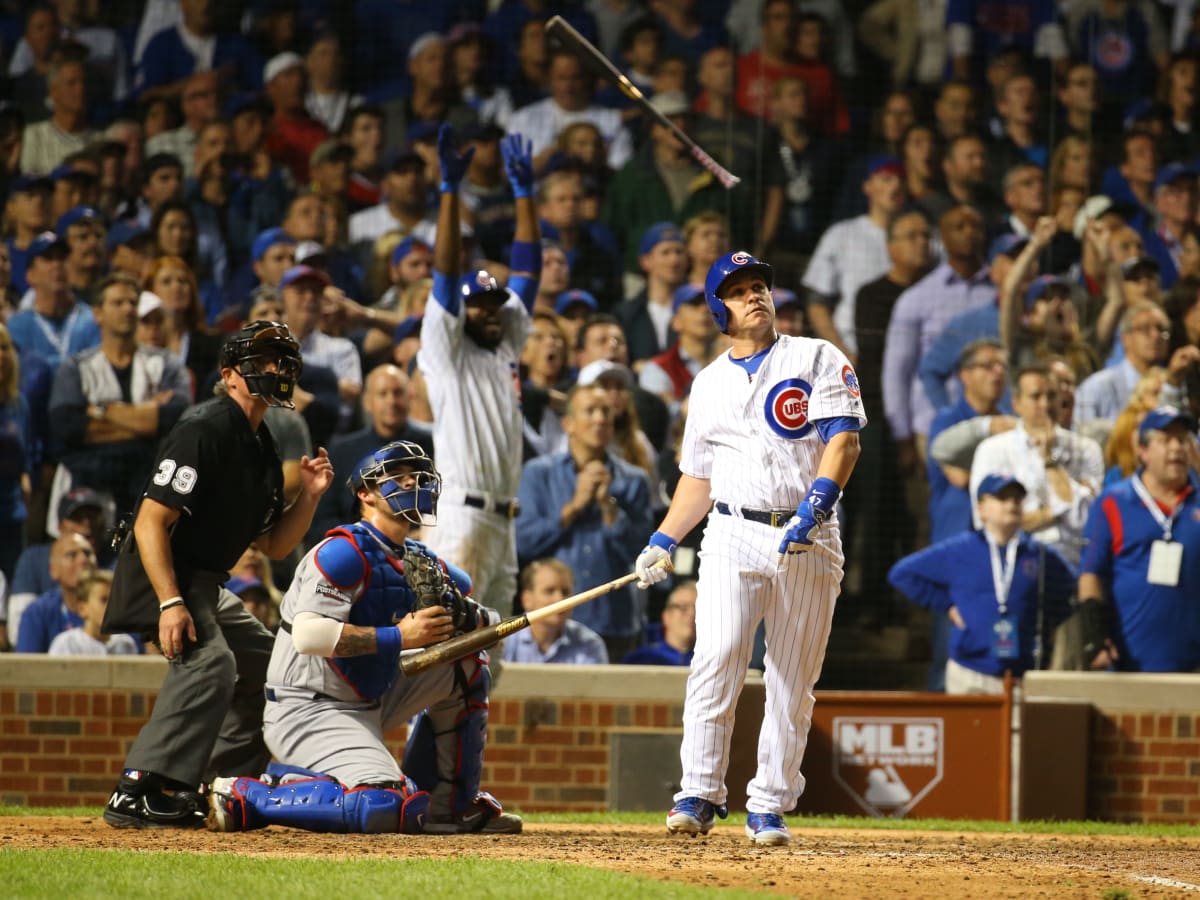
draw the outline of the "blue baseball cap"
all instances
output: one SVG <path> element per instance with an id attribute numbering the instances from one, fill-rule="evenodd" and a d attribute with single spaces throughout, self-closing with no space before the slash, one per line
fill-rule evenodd
<path id="1" fill-rule="evenodd" d="M 1197 421 L 1189 412 L 1173 406 L 1160 406 L 1146 414 L 1139 425 L 1138 430 L 1139 439 L 1144 438 L 1149 431 L 1156 430 L 1162 431 L 1177 423 L 1183 423 L 1189 432 L 1197 432 Z"/>
<path id="2" fill-rule="evenodd" d="M 997 257 L 1002 255 L 1014 258 L 1018 256 L 1029 242 L 1029 238 L 1012 233 L 1007 233 L 995 238 L 990 245 L 988 253 L 988 261 L 990 265 Z"/>
<path id="3" fill-rule="evenodd" d="M 639 255 L 644 255 L 651 252 L 658 244 L 668 241 L 672 242 L 685 243 L 681 230 L 672 222 L 660 222 L 651 226 L 644 232 L 639 244 Z"/>
<path id="4" fill-rule="evenodd" d="M 260 94 L 247 92 L 233 95 L 226 102 L 222 110 L 224 119 L 231 119 L 247 111 L 254 111 L 266 117 L 270 115 L 272 111 L 268 102 Z"/>
<path id="5" fill-rule="evenodd" d="M 1162 271 L 1158 262 L 1153 257 L 1142 255 L 1125 260 L 1121 265 L 1121 272 L 1123 280 L 1131 280 L 1137 276 L 1148 271 L 1153 271 L 1156 275 Z"/>
<path id="6" fill-rule="evenodd" d="M 80 181 L 97 181 L 99 176 L 85 169 L 77 169 L 69 164 L 62 164 L 53 169 L 49 174 L 49 179 L 54 182 L 70 178 L 76 179 Z"/>
<path id="7" fill-rule="evenodd" d="M 1071 286 L 1070 281 L 1055 275 L 1042 275 L 1035 279 L 1026 291 L 1025 300 L 1025 309 L 1032 308 L 1036 302 L 1044 297 L 1052 288 L 1059 287 L 1064 288 L 1069 297 Z"/>
<path id="8" fill-rule="evenodd" d="M 799 295 L 795 292 L 789 289 L 781 287 L 774 287 L 771 292 L 776 310 L 788 306 L 801 303 Z"/>
<path id="9" fill-rule="evenodd" d="M 52 180 L 48 177 L 44 175 L 21 175 L 14 179 L 10 184 L 9 190 L 11 194 L 23 192 L 32 192 L 38 190 L 52 190 L 53 186 Z"/>
<path id="10" fill-rule="evenodd" d="M 277 244 L 283 244 L 295 246 L 297 242 L 281 227 L 272 227 L 259 233 L 252 244 L 252 260 L 256 262 L 260 260 L 271 247 Z"/>
<path id="11" fill-rule="evenodd" d="M 877 154 L 868 159 L 866 167 L 865 178 L 869 178 L 878 173 L 889 173 L 904 177 L 904 166 L 901 159 L 891 154 Z"/>
<path id="12" fill-rule="evenodd" d="M 694 283 L 685 283 L 674 291 L 672 299 L 672 313 L 677 312 L 682 305 L 698 301 L 705 302 L 705 289 L 703 285 Z"/>
<path id="13" fill-rule="evenodd" d="M 240 596 L 245 592 L 252 589 L 259 589 L 265 592 L 267 591 L 266 587 L 261 580 L 254 578 L 232 577 L 225 584 L 225 588 L 236 595 Z"/>
<path id="14" fill-rule="evenodd" d="M 424 249 L 427 252 L 432 252 L 432 248 L 425 241 L 413 236 L 409 236 L 400 241 L 393 250 L 390 259 L 390 264 L 395 265 L 409 255 L 416 248 Z"/>
<path id="15" fill-rule="evenodd" d="M 304 265 L 297 265 L 287 270 L 281 278 L 278 285 L 280 291 L 303 280 L 314 280 L 319 282 L 324 286 L 331 285 L 331 280 L 326 273 L 318 269 Z"/>
<path id="16" fill-rule="evenodd" d="M 1190 178 L 1195 179 L 1198 171 L 1192 167 L 1179 162 L 1171 162 L 1161 168 L 1157 174 L 1154 183 L 1154 190 L 1158 189 L 1182 178 Z"/>
<path id="17" fill-rule="evenodd" d="M 57 233 L 50 231 L 44 231 L 32 240 L 28 249 L 28 259 L 31 261 L 54 251 L 61 251 L 65 257 L 69 249 L 67 243 Z"/>
<path id="18" fill-rule="evenodd" d="M 555 303 L 554 309 L 556 314 L 561 316 L 565 315 L 572 306 L 579 305 L 585 306 L 592 311 L 598 310 L 599 305 L 595 297 L 590 293 L 581 289 L 571 289 L 560 294 Z"/>
<path id="19" fill-rule="evenodd" d="M 65 237 L 67 229 L 73 225 L 83 222 L 97 222 L 104 225 L 104 218 L 98 210 L 90 206 L 76 206 L 62 215 L 56 224 L 56 232 L 61 237 Z"/>
<path id="20" fill-rule="evenodd" d="M 991 495 L 997 495 L 1011 486 L 1017 486 L 1023 495 L 1027 493 L 1026 488 L 1018 479 L 1011 475 L 993 473 L 986 476 L 980 481 L 976 491 L 976 500 L 980 499 L 984 496 Z"/>

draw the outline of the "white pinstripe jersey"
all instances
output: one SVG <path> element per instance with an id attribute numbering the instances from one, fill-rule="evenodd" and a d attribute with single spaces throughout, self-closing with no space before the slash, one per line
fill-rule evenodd
<path id="1" fill-rule="evenodd" d="M 481 347 L 464 335 L 466 304 L 460 304 L 458 315 L 453 317 L 432 297 L 426 308 L 417 363 L 427 379 L 429 399 L 434 417 L 433 433 L 436 464 L 447 486 L 487 493 L 506 499 L 517 496 L 522 462 L 522 420 L 518 360 L 530 329 L 530 318 L 519 296 L 511 291 L 502 311 L 505 337 L 494 352 Z"/>
<path id="2" fill-rule="evenodd" d="M 697 478 L 711 480 L 710 498 L 732 505 L 757 509 L 795 509 L 803 499 L 816 475 L 824 446 L 813 421 L 839 417 L 856 417 L 862 427 L 867 423 L 855 374 L 846 356 L 825 340 L 781 336 L 769 351 L 753 378 L 725 353 L 704 368 L 694 379 L 682 448 L 680 471 Z"/>

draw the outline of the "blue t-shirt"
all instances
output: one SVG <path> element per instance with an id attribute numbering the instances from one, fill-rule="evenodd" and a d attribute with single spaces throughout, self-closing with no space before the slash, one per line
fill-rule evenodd
<path id="1" fill-rule="evenodd" d="M 1152 544 L 1164 538 L 1163 530 L 1134 490 L 1132 480 L 1137 474 L 1104 491 L 1093 504 L 1084 533 L 1085 544 L 1080 571 L 1096 575 L 1107 585 L 1116 615 L 1113 639 L 1119 654 L 1116 667 L 1129 671 L 1164 672 L 1187 672 L 1200 667 L 1200 497 L 1190 485 L 1174 516 L 1171 540 L 1183 544 L 1182 567 L 1176 587 L 1148 584 L 1147 577 Z"/>
<path id="2" fill-rule="evenodd" d="M 642 646 L 628 653 L 623 660 L 623 664 L 640 665 L 690 666 L 694 651 L 690 650 L 684 652 L 678 650 L 662 641 L 656 643 Z"/>

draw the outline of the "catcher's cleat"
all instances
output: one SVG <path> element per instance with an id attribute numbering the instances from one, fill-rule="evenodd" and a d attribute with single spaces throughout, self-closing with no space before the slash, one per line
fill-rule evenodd
<path id="1" fill-rule="evenodd" d="M 748 813 L 745 831 L 752 843 L 761 846 L 781 846 L 789 844 L 791 840 L 790 832 L 780 815 L 772 813 Z"/>
<path id="2" fill-rule="evenodd" d="M 208 792 L 208 812 L 206 822 L 208 830 L 218 832 L 229 832 L 242 830 L 239 826 L 241 820 L 240 801 L 232 791 L 236 777 L 215 778 Z"/>
<path id="3" fill-rule="evenodd" d="M 197 791 L 179 790 L 168 793 L 162 789 L 160 780 L 150 773 L 127 770 L 112 793 L 103 815 L 105 822 L 115 828 L 180 828 L 191 829 L 204 827 L 205 798 Z"/>
<path id="4" fill-rule="evenodd" d="M 725 805 L 717 806 L 704 798 L 688 797 L 677 802 L 668 814 L 666 821 L 668 831 L 672 833 L 680 833 L 693 835 L 706 834 L 712 829 L 717 815 L 723 819 L 727 817 L 728 811 Z"/>
<path id="5" fill-rule="evenodd" d="M 523 831 L 523 820 L 517 815 L 503 812 L 499 802 L 487 792 L 482 791 L 477 795 L 474 807 L 458 814 L 429 814 L 421 831 L 425 834 L 459 834 L 470 833 L 493 834 L 517 834 Z"/>

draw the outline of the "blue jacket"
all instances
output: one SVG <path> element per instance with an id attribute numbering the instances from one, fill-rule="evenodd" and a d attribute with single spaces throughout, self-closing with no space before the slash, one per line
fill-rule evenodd
<path id="1" fill-rule="evenodd" d="M 965 628 L 951 628 L 949 657 L 964 667 L 983 674 L 997 676 L 1010 669 L 1016 677 L 1033 667 L 1038 623 L 1039 570 L 1044 566 L 1043 639 L 1069 614 L 1068 602 L 1076 584 L 1072 568 L 1053 547 L 1043 546 L 1024 533 L 1020 535 L 1013 579 L 1007 603 L 1009 614 L 1016 617 L 1018 657 L 1007 661 L 993 656 L 994 626 L 999 616 L 987 541 L 982 531 L 969 531 L 939 542 L 896 563 L 888 573 L 889 583 L 916 603 L 944 616 L 953 605 L 965 621 Z"/>

